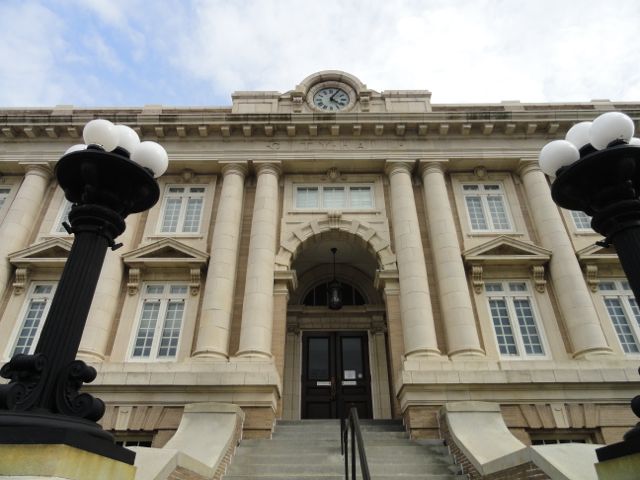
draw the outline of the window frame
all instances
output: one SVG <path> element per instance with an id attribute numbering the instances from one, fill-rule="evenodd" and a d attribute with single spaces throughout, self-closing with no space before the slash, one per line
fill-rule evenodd
<path id="1" fill-rule="evenodd" d="M 62 201 L 58 207 L 58 210 L 51 230 L 51 234 L 57 236 L 68 236 L 70 235 L 62 225 L 63 221 L 69 223 L 68 214 L 70 213 L 73 203 L 68 200 L 63 195 Z"/>
<path id="2" fill-rule="evenodd" d="M 150 281 L 142 284 L 140 290 L 140 296 L 130 337 L 130 341 L 126 357 L 128 361 L 139 362 L 174 362 L 178 360 L 185 332 L 185 325 L 188 311 L 189 287 L 189 283 L 182 281 Z M 175 349 L 175 354 L 172 356 L 158 356 L 159 350 L 161 345 L 162 331 L 167 320 L 167 307 L 172 298 L 181 298 L 183 303 L 182 316 L 180 322 L 180 327 L 178 340 Z M 146 300 L 159 298 L 160 305 L 154 328 L 152 340 L 150 347 L 150 352 L 148 356 L 134 356 L 136 345 L 140 329 L 145 302 Z M 163 285 L 163 290 L 162 294 L 147 293 L 148 286 L 158 286 Z M 172 294 L 170 288 L 174 286 L 184 287 L 184 292 L 181 294 Z"/>
<path id="3" fill-rule="evenodd" d="M 472 181 L 459 181 L 462 203 L 465 210 L 468 228 L 470 233 L 474 234 L 493 233 L 511 233 L 515 232 L 515 226 L 514 219 L 509 204 L 505 187 L 503 181 L 484 181 L 480 182 Z M 495 220 L 491 214 L 490 208 L 486 200 L 491 194 L 500 196 L 506 220 L 509 225 L 508 229 L 497 228 L 494 226 Z M 474 228 L 467 200 L 468 197 L 476 197 L 480 199 L 480 205 L 484 221 L 487 225 L 487 229 L 482 229 Z M 498 188 L 497 193 L 485 191 L 484 188 L 489 185 L 496 185 Z M 467 186 L 476 186 L 480 188 L 476 191 L 472 192 L 464 189 Z"/>
<path id="4" fill-rule="evenodd" d="M 628 280 L 621 278 L 609 278 L 607 279 L 601 279 L 598 283 L 598 295 L 602 300 L 603 307 L 615 335 L 615 337 L 624 355 L 635 357 L 640 356 L 640 316 L 636 317 L 633 312 L 633 308 L 629 302 L 631 298 L 635 303 L 635 297 L 630 286 L 625 289 L 624 284 L 628 284 Z M 633 335 L 638 352 L 627 352 L 620 338 L 620 334 L 612 318 L 605 300 L 608 297 L 614 299 L 621 300 L 621 304 L 625 318 L 630 326 L 632 335 Z M 602 290 L 601 287 L 608 283 L 612 283 L 617 287 L 612 290 Z"/>
<path id="5" fill-rule="evenodd" d="M 306 212 L 315 211 L 342 210 L 340 211 L 373 211 L 376 207 L 374 186 L 373 182 L 350 182 L 348 183 L 330 183 L 326 184 L 314 183 L 299 183 L 293 185 L 293 210 Z M 328 207 L 324 205 L 325 196 L 324 189 L 334 189 L 337 188 L 344 188 L 345 194 L 345 207 Z M 310 207 L 298 206 L 298 191 L 301 189 L 309 189 L 315 187 L 318 191 L 318 205 Z M 353 206 L 352 201 L 351 190 L 358 188 L 367 188 L 369 192 L 370 202 L 369 206 L 363 207 Z"/>
<path id="6" fill-rule="evenodd" d="M 1 192 L 0 194 L 0 198 L 5 198 L 3 202 L 0 206 L 0 221 L 2 221 L 6 215 L 15 196 L 17 189 L 11 184 L 8 185 L 4 184 L 0 184 L 0 190 L 4 189 L 8 189 L 8 191 L 4 197 L 3 197 Z"/>
<path id="7" fill-rule="evenodd" d="M 534 360 L 548 360 L 550 357 L 550 349 L 543 323 L 535 297 L 534 291 L 528 279 L 486 279 L 484 282 L 484 292 L 488 318 L 496 347 L 496 350 L 501 360 L 523 361 Z M 543 352 L 542 354 L 527 354 L 520 327 L 519 321 L 513 301 L 519 298 L 526 298 L 529 302 L 534 322 Z M 491 300 L 497 298 L 504 298 L 506 304 L 509 324 L 511 328 L 516 348 L 518 353 L 514 355 L 501 352 L 491 307 Z M 508 285 L 517 283 L 524 284 L 527 290 L 522 291 L 511 291 Z M 499 292 L 489 292 L 487 286 L 491 284 L 501 284 L 503 289 Z"/>
<path id="8" fill-rule="evenodd" d="M 177 184 L 173 183 L 164 185 L 161 206 L 156 227 L 156 234 L 160 236 L 198 236 L 202 234 L 203 228 L 202 224 L 206 206 L 205 203 L 207 196 L 207 184 Z M 175 231 L 163 231 L 168 200 L 172 198 L 180 198 L 187 201 L 182 201 L 180 207 L 177 218 Z M 184 232 L 186 214 L 188 209 L 189 199 L 194 197 L 202 199 L 201 200 L 197 230 Z M 170 192 L 174 188 L 181 188 L 186 191 L 180 193 Z M 196 188 L 203 190 L 200 192 L 191 192 L 190 190 Z"/>
<path id="9" fill-rule="evenodd" d="M 595 233 L 591 226 L 591 221 L 592 217 L 581 211 L 573 210 L 569 210 L 569 214 L 573 223 L 574 228 L 576 232 L 583 233 Z M 589 225 L 586 227 L 580 224 L 586 219 L 585 216 L 588 220 Z"/>
<path id="10" fill-rule="evenodd" d="M 38 342 L 45 322 L 50 309 L 53 298 L 58 285 L 58 281 L 33 281 L 30 285 L 26 296 L 20 308 L 17 318 L 19 321 L 14 325 L 10 340 L 7 345 L 4 357 L 10 359 L 15 355 L 15 351 L 17 347 L 17 343 L 25 326 L 26 316 L 29 311 L 32 301 L 40 298 L 44 298 L 46 303 L 41 316 L 40 321 L 28 350 L 20 353 L 32 354 Z M 45 294 L 36 294 L 35 291 L 38 286 L 52 286 L 51 291 Z"/>

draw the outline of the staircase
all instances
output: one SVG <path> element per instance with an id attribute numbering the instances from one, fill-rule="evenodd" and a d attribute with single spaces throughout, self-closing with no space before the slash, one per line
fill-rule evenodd
<path id="1" fill-rule="evenodd" d="M 319 480 L 344 480 L 344 459 L 340 452 L 340 425 L 338 420 L 304 420 L 300 421 L 278 421 L 272 439 L 242 440 L 223 480 L 267 480 L 284 479 Z M 399 420 L 360 420 L 371 475 L 373 480 L 466 480 L 441 440 L 411 441 Z M 358 468 L 358 480 L 362 478 Z"/>

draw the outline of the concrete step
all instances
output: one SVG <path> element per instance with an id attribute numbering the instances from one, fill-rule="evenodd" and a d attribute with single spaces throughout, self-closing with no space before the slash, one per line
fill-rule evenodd
<path id="1" fill-rule="evenodd" d="M 316 475 L 300 476 L 296 474 L 292 475 L 284 475 L 280 474 L 270 475 L 224 475 L 223 480 L 282 480 L 286 479 L 297 480 L 344 480 L 344 472 L 339 475 L 332 474 L 324 475 Z M 446 474 L 442 475 L 438 474 L 433 475 L 427 474 L 419 475 L 404 475 L 400 476 L 390 475 L 377 475 L 373 480 L 468 480 L 466 475 L 454 475 Z M 362 478 L 360 473 L 358 473 L 358 478 Z"/>
<path id="2" fill-rule="evenodd" d="M 298 453 L 294 456 L 289 453 L 265 453 L 261 451 L 248 451 L 239 449 L 234 459 L 234 462 L 243 463 L 268 464 L 282 465 L 286 463 L 291 464 L 339 463 L 344 463 L 344 457 L 339 453 L 306 453 L 302 454 Z M 446 464 L 453 463 L 453 457 L 449 455 L 426 455 L 422 452 L 411 455 L 407 455 L 399 456 L 389 452 L 383 452 L 380 454 L 368 455 L 368 464 L 389 464 L 400 463 L 421 465 L 432 464 Z"/>
<path id="3" fill-rule="evenodd" d="M 228 475 L 271 475 L 280 474 L 284 476 L 297 475 L 302 476 L 328 474 L 341 474 L 344 470 L 344 463 L 330 463 L 324 462 L 320 464 L 265 464 L 245 463 L 240 461 L 234 462 L 228 470 Z M 416 475 L 435 474 L 439 475 L 454 474 L 459 474 L 460 470 L 458 466 L 454 465 L 438 464 L 426 464 L 422 465 L 398 463 L 392 464 L 379 464 L 375 463 L 368 466 L 372 475 Z"/>
<path id="4" fill-rule="evenodd" d="M 340 425 L 320 425 L 316 426 L 302 425 L 280 425 L 279 423 L 275 425 L 274 433 L 285 432 L 340 432 Z M 402 424 L 398 423 L 399 424 L 385 424 L 381 425 L 373 424 L 361 425 L 361 431 L 366 432 L 405 432 L 406 430 Z"/>
<path id="5" fill-rule="evenodd" d="M 326 447 L 334 446 L 340 449 L 340 438 L 339 434 L 334 437 L 329 438 L 322 437 L 318 438 L 309 433 L 309 435 L 297 437 L 282 437 L 276 436 L 269 440 L 270 444 L 275 445 L 294 445 L 301 446 L 316 445 L 320 447 Z M 396 437 L 368 436 L 364 438 L 366 447 L 373 446 L 397 446 L 406 445 L 410 440 L 406 437 Z M 248 439 L 241 442 L 244 444 L 249 445 L 259 445 L 262 439 Z"/>

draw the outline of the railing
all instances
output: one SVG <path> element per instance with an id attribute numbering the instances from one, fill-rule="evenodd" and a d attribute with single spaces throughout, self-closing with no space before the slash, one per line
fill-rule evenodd
<path id="1" fill-rule="evenodd" d="M 351 408 L 347 418 L 341 420 L 341 452 L 344 457 L 345 465 L 345 480 L 351 479 L 356 480 L 356 443 L 360 462 L 360 467 L 363 480 L 371 480 L 370 474 L 358 415 L 356 408 Z M 351 478 L 349 475 L 349 456 L 351 456 Z M 349 455 L 349 436 L 351 439 L 351 455 Z"/>

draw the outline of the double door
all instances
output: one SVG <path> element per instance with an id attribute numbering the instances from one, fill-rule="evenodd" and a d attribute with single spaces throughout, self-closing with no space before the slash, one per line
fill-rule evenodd
<path id="1" fill-rule="evenodd" d="M 368 356 L 368 332 L 304 332 L 303 337 L 302 389 L 302 418 L 314 419 L 333 418 L 343 418 L 352 407 L 356 407 L 360 418 L 372 418 L 370 375 Z"/>

